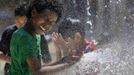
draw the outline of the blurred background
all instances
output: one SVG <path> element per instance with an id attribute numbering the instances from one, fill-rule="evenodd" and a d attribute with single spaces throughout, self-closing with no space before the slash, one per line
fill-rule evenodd
<path id="1" fill-rule="evenodd" d="M 0 34 L 3 32 L 4 28 L 15 23 L 14 20 L 15 22 L 14 17 L 15 19 L 14 14 L 14 10 L 17 5 L 24 3 L 28 3 L 28 0 L 3 0 L 5 1 L 1 0 L 0 1 Z"/>

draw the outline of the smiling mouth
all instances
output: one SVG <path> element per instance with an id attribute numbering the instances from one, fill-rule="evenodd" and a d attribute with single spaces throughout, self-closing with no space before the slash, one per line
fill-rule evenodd
<path id="1" fill-rule="evenodd" d="M 42 26 L 40 26 L 40 27 L 42 31 L 46 31 L 46 29 Z"/>

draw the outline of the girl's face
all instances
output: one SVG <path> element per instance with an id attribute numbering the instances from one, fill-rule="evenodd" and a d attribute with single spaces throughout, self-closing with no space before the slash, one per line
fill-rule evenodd
<path id="1" fill-rule="evenodd" d="M 33 24 L 35 29 L 35 33 L 40 34 L 44 34 L 44 32 L 49 32 L 55 24 L 58 18 L 57 12 L 56 14 L 54 11 L 48 10 L 46 10 L 41 13 L 37 14 L 35 10 L 35 12 L 33 12 Z"/>
<path id="2" fill-rule="evenodd" d="M 69 38 L 65 38 L 65 41 L 68 42 L 70 48 L 73 49 L 79 48 L 81 44 L 82 46 L 83 42 L 82 39 L 83 41 L 82 37 L 78 31 L 76 34 L 75 32 L 74 38 L 70 38 L 69 36 Z"/>

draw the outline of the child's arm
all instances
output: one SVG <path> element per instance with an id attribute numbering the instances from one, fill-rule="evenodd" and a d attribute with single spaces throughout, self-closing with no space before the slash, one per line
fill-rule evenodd
<path id="1" fill-rule="evenodd" d="M 0 60 L 5 61 L 5 62 L 10 64 L 11 62 L 11 58 L 10 57 L 3 54 L 0 54 Z"/>
<path id="2" fill-rule="evenodd" d="M 63 64 L 59 64 L 51 66 L 46 66 L 42 67 L 40 71 L 44 73 L 49 72 L 54 72 L 62 70 L 68 67 L 68 64 L 66 63 L 61 63 Z"/>
<path id="3" fill-rule="evenodd" d="M 67 63 L 54 65 L 52 66 L 41 66 L 40 60 L 39 60 L 35 58 L 29 58 L 28 57 L 27 62 L 32 71 L 33 75 L 42 75 L 47 72 L 53 72 L 51 71 L 55 72 L 53 71 L 58 71 L 63 69 L 67 67 L 69 65 Z"/>

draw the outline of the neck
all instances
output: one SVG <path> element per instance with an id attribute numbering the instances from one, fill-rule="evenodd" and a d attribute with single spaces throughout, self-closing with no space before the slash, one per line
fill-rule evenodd
<path id="1" fill-rule="evenodd" d="M 35 36 L 36 35 L 35 30 L 35 29 L 31 20 L 30 20 L 28 21 L 27 21 L 26 25 L 24 27 L 25 30 L 33 36 Z"/>

